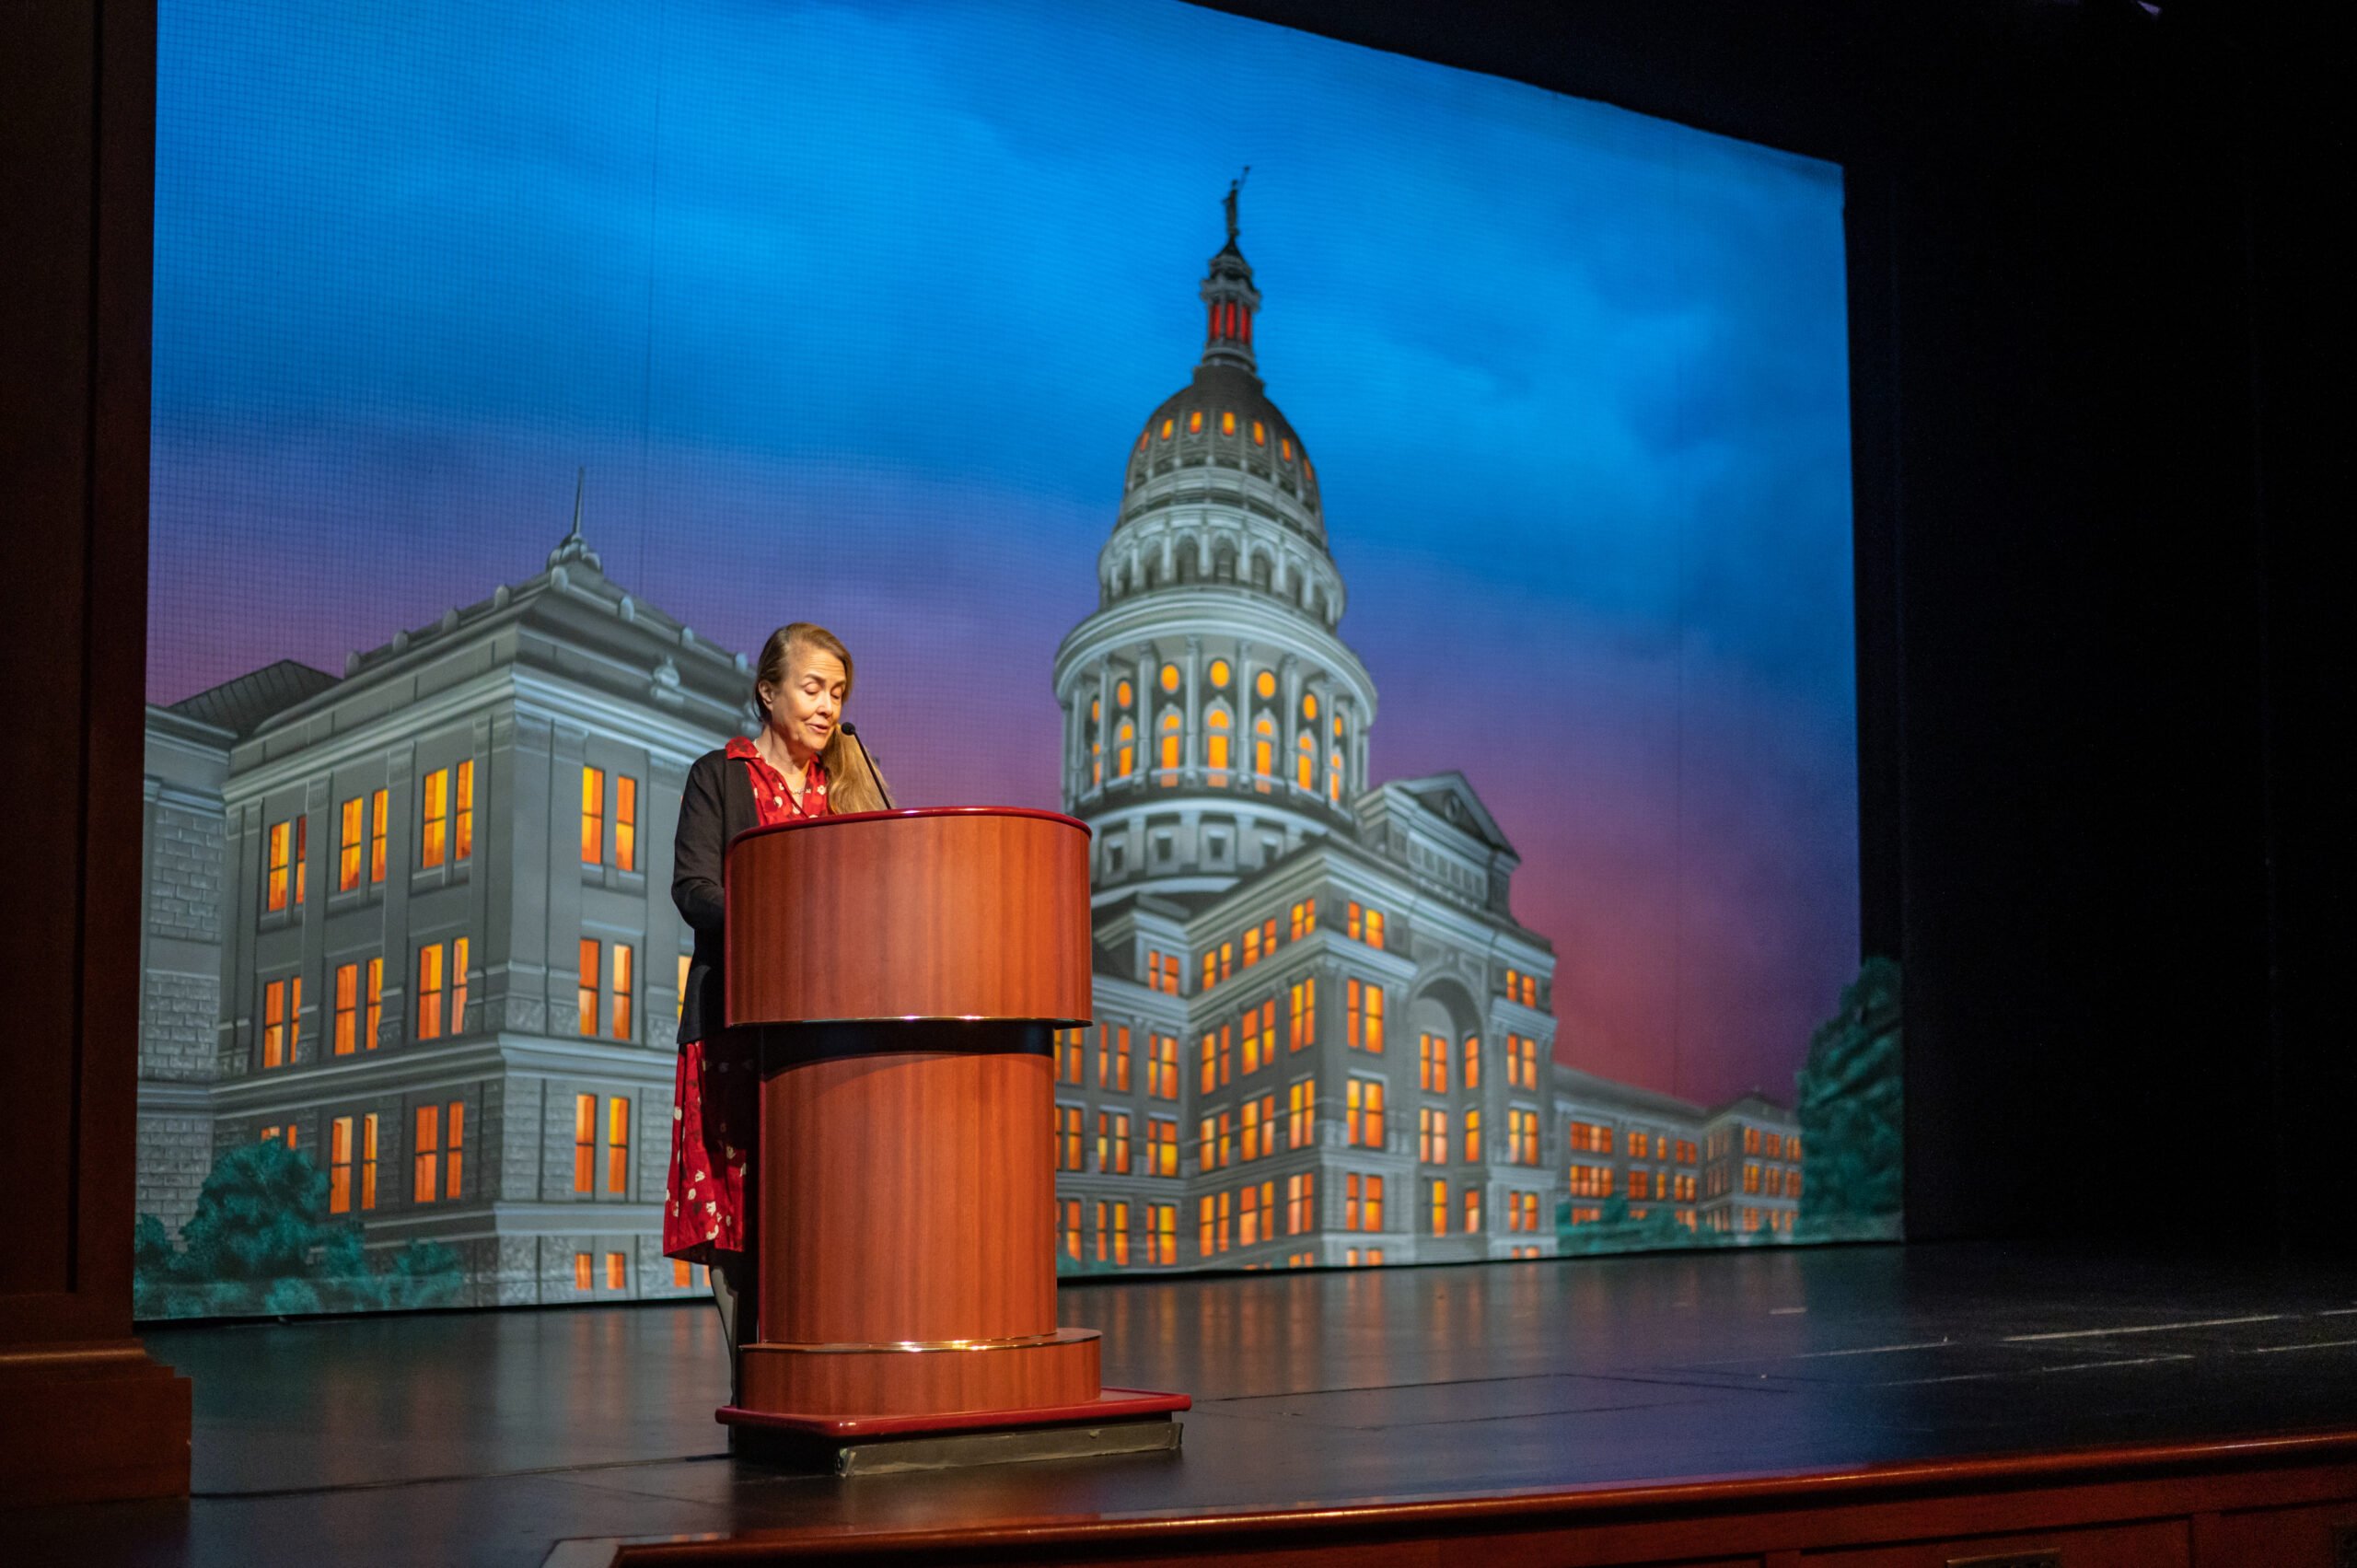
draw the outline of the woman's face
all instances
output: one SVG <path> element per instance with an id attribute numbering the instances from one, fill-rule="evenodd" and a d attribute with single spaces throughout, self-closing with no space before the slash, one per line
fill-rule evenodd
<path id="1" fill-rule="evenodd" d="M 788 673 L 784 685 L 768 688 L 769 726 L 799 760 L 822 750 L 835 731 L 848 679 L 842 662 L 820 648 L 795 649 L 789 656 Z"/>

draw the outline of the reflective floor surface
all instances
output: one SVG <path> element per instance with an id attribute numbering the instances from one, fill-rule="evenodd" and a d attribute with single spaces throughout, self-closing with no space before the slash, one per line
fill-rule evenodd
<path id="1" fill-rule="evenodd" d="M 560 1540 L 805 1525 L 869 1529 L 1059 1515 L 1164 1513 L 1831 1468 L 1908 1459 L 2357 1424 L 2357 1268 L 2117 1258 L 1986 1247 L 1880 1247 L 1084 1283 L 1063 1290 L 1063 1320 L 1104 1331 L 1108 1383 L 1193 1393 L 1182 1453 L 840 1481 L 780 1474 L 730 1457 L 711 1412 L 726 1393 L 716 1318 L 709 1306 L 668 1305 L 148 1329 L 149 1350 L 194 1381 L 194 1496 L 185 1504 L 116 1504 L 0 1514 L 0 1558 L 27 1563 L 539 1565 Z"/>

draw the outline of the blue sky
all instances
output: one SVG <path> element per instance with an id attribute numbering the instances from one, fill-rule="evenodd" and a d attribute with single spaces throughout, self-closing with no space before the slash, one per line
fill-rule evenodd
<path id="1" fill-rule="evenodd" d="M 1377 777 L 1464 768 L 1526 854 L 1516 909 L 1559 945 L 1565 1060 L 1707 1098 L 1756 1085 L 1786 1095 L 1806 1036 L 1856 960 L 1855 759 L 1840 171 L 1596 105 L 1158 0 L 1096 4 L 281 6 L 168 0 L 162 17 L 157 292 L 155 546 L 149 695 L 168 702 L 279 656 L 322 665 L 532 572 L 566 522 L 576 466 L 589 468 L 589 533 L 613 577 L 725 644 L 749 649 L 781 620 L 825 620 L 861 656 L 863 717 L 911 798 L 1054 802 L 1056 724 L 1047 679 L 1054 642 L 1089 610 L 1126 451 L 1147 411 L 1186 379 L 1202 338 L 1194 285 L 1222 238 L 1218 198 L 1247 163 L 1242 243 L 1261 285 L 1260 370 L 1318 463 L 1332 543 L 1353 596 L 1342 629 L 1378 679 Z"/>

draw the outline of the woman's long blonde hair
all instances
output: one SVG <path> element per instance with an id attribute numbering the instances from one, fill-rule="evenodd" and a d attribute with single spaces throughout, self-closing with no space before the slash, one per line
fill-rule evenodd
<path id="1" fill-rule="evenodd" d="M 834 634 L 812 622 L 795 622 L 776 629 L 766 641 L 754 672 L 753 703 L 766 726 L 769 712 L 761 693 L 763 687 L 783 688 L 796 655 L 815 649 L 839 659 L 844 670 L 844 693 L 838 706 L 837 725 L 819 757 L 828 782 L 830 811 L 846 813 L 885 809 L 886 787 L 858 742 L 843 736 L 840 718 L 848 706 L 854 679 L 853 661 L 846 647 Z"/>

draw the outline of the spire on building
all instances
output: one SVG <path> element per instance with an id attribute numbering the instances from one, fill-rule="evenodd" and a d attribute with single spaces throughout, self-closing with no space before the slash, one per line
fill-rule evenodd
<path id="1" fill-rule="evenodd" d="M 1223 200 L 1226 224 L 1226 243 L 1210 261 L 1208 273 L 1198 291 L 1207 308 L 1207 336 L 1202 364 L 1225 364 L 1258 374 L 1252 344 L 1254 319 L 1260 302 L 1250 267 L 1238 248 L 1239 223 L 1238 202 L 1246 173 L 1234 180 Z"/>
<path id="2" fill-rule="evenodd" d="M 586 464 L 577 473 L 575 504 L 570 530 L 547 558 L 546 565 L 551 568 L 575 562 L 582 563 L 594 571 L 602 571 L 602 563 L 598 555 L 587 546 L 582 533 L 586 489 Z"/>

